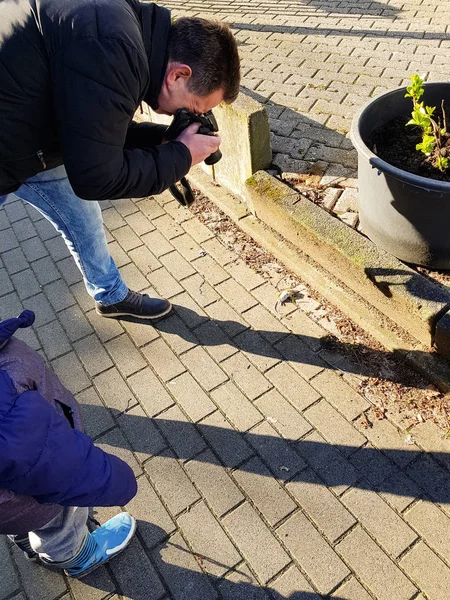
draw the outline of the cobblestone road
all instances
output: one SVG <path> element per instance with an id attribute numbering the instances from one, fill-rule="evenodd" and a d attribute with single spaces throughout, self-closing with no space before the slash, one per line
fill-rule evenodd
<path id="1" fill-rule="evenodd" d="M 365 430 L 362 415 L 371 405 L 352 389 L 352 365 L 344 374 L 330 366 L 337 359 L 321 349 L 320 339 L 327 333 L 300 309 L 291 310 L 282 319 L 274 310 L 277 288 L 250 268 L 186 210 L 165 194 L 155 199 L 119 201 L 102 207 L 111 251 L 129 285 L 136 290 L 155 290 L 173 300 L 175 313 L 155 327 L 98 318 L 61 239 L 38 213 L 16 201 L 0 209 L 0 319 L 16 314 L 24 307 L 37 311 L 35 329 L 20 332 L 33 347 L 40 350 L 82 405 L 87 432 L 104 448 L 122 457 L 132 466 L 139 481 L 139 495 L 126 507 L 139 521 L 138 533 L 130 548 L 109 565 L 78 582 L 28 563 L 0 537 L 0 600 L 100 600 L 106 598 L 138 600 L 255 600 L 310 600 L 327 597 L 337 600 L 406 600 L 425 598 L 447 600 L 450 587 L 450 464 L 448 447 L 431 427 L 424 426 L 417 445 L 405 445 L 406 432 L 395 421 L 371 419 L 374 427 Z M 103 522 L 117 509 L 99 509 L 96 517 Z"/>

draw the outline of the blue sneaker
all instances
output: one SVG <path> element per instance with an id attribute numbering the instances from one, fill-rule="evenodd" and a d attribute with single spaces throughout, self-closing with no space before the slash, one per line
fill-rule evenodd
<path id="1" fill-rule="evenodd" d="M 73 559 L 57 566 L 64 567 L 66 574 L 74 578 L 79 578 L 86 575 L 118 554 L 128 546 L 136 530 L 136 522 L 134 518 L 126 512 L 122 512 L 108 521 L 92 533 L 88 533 L 85 543 L 79 553 Z"/>

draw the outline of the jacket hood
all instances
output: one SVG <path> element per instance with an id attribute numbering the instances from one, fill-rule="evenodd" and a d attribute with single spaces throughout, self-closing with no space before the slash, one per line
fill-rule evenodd
<path id="1" fill-rule="evenodd" d="M 152 109 L 158 109 L 158 98 L 163 82 L 168 61 L 168 45 L 171 22 L 171 14 L 169 10 L 154 3 L 140 3 L 140 18 L 142 26 L 144 45 L 148 59 L 150 80 L 149 87 L 144 98 L 145 102 L 150 105 Z"/>
<path id="2" fill-rule="evenodd" d="M 25 328 L 30 326 L 34 323 L 35 319 L 35 314 L 29 310 L 24 310 L 19 316 L 15 318 L 11 318 L 0 322 L 0 350 L 5 346 L 9 339 L 13 336 L 17 329 L 21 328 Z"/>

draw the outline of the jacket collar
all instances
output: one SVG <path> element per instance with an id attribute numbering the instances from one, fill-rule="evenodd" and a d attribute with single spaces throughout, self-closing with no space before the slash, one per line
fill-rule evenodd
<path id="1" fill-rule="evenodd" d="M 152 109 L 158 108 L 158 98 L 163 82 L 168 60 L 168 41 L 171 22 L 171 14 L 168 9 L 161 7 L 154 3 L 146 2 L 140 2 L 140 19 L 142 27 L 144 45 L 148 59 L 150 85 L 144 97 L 145 102 L 150 105 Z"/>

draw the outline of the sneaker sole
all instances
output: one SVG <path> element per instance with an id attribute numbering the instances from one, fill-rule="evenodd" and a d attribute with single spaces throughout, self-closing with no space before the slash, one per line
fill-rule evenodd
<path id="1" fill-rule="evenodd" d="M 107 318 L 116 318 L 124 316 L 134 317 L 138 319 L 149 320 L 154 320 L 159 319 L 165 316 L 172 311 L 173 307 L 170 303 L 170 306 L 163 312 L 156 315 L 138 315 L 134 313 L 128 312 L 104 313 L 100 312 L 96 307 L 96 313 L 101 316 Z"/>
<path id="2" fill-rule="evenodd" d="M 126 548 L 130 543 L 135 533 L 137 525 L 136 521 L 133 517 L 133 522 L 132 527 L 128 536 L 122 544 L 122 547 L 113 554 L 101 562 L 94 565 L 90 568 L 77 575 L 72 575 L 65 571 L 63 572 L 72 579 L 80 579 L 86 576 L 98 568 L 107 563 L 126 549 Z"/>

